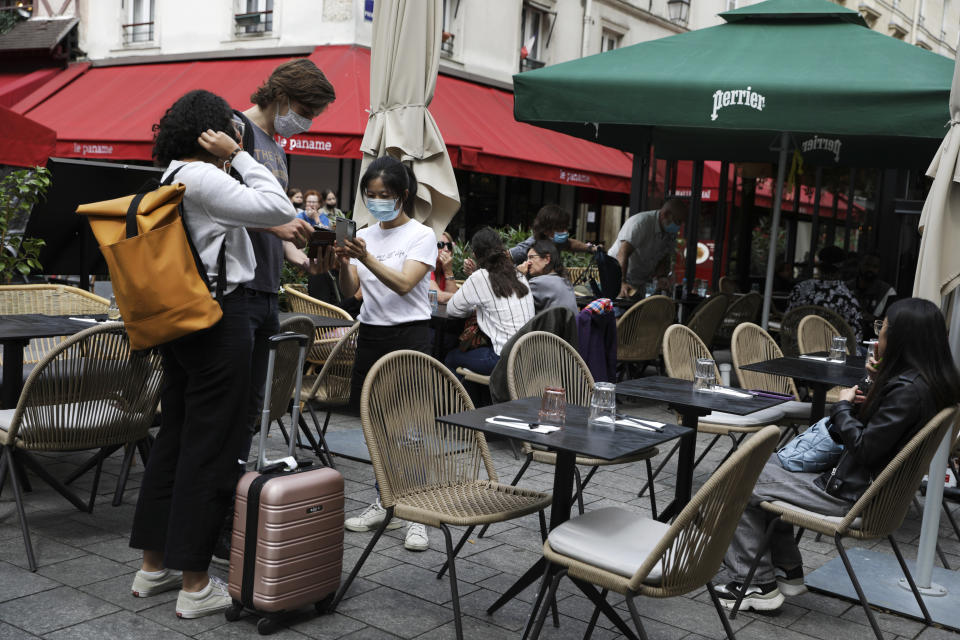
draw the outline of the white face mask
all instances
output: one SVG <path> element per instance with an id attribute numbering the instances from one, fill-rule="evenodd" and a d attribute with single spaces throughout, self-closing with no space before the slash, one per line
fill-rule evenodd
<path id="1" fill-rule="evenodd" d="M 281 116 L 278 111 L 274 121 L 274 127 L 277 134 L 284 138 L 288 138 L 300 133 L 308 131 L 312 123 L 312 119 L 307 118 L 295 112 L 290 106 L 290 101 L 288 97 L 287 112 Z"/>

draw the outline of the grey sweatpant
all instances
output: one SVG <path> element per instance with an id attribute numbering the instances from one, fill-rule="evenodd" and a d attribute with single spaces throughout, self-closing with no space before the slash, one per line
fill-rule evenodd
<path id="1" fill-rule="evenodd" d="M 792 472 L 783 469 L 775 453 L 762 470 L 724 559 L 724 564 L 731 580 L 743 583 L 754 558 L 762 543 L 768 525 L 774 516 L 759 506 L 761 502 L 780 500 L 825 515 L 837 516 L 844 515 L 853 504 L 830 495 L 816 487 L 812 481 L 820 474 Z M 769 550 L 761 558 L 752 584 L 769 583 L 775 581 L 774 566 L 793 568 L 803 564 L 800 552 L 794 539 L 793 526 L 781 522 L 773 532 Z"/>

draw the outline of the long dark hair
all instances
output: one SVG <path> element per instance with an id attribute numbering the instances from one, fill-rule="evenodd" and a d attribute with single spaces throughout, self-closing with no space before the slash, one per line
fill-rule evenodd
<path id="1" fill-rule="evenodd" d="M 537 255 L 544 256 L 549 256 L 550 260 L 545 269 L 544 275 L 552 272 L 562 277 L 566 277 L 566 270 L 562 262 L 560 251 L 552 240 L 544 239 L 539 239 L 530 247 Z"/>
<path id="2" fill-rule="evenodd" d="M 361 179 L 359 187 L 361 197 L 365 192 L 367 187 L 373 179 L 380 178 L 386 188 L 400 199 L 403 212 L 410 216 L 413 214 L 417 189 L 417 179 L 412 169 L 390 156 L 386 155 L 378 158 L 370 164 Z"/>
<path id="3" fill-rule="evenodd" d="M 522 282 L 512 260 L 507 254 L 499 234 L 494 230 L 485 226 L 475 233 L 471 239 L 471 246 L 477 261 L 478 266 L 487 270 L 494 295 L 498 297 L 509 297 L 514 294 L 521 299 L 529 293 L 528 287 Z"/>
<path id="4" fill-rule="evenodd" d="M 887 315 L 886 344 L 877 376 L 861 410 L 861 415 L 865 421 L 876 411 L 881 401 L 885 384 L 908 369 L 917 370 L 932 392 L 938 410 L 958 402 L 960 398 L 960 375 L 957 371 L 947 339 L 945 319 L 938 307 L 928 300 L 917 298 L 907 298 L 896 302 L 889 307 Z"/>

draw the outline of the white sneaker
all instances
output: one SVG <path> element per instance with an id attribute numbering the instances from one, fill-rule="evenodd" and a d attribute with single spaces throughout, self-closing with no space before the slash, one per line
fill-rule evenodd
<path id="1" fill-rule="evenodd" d="M 182 572 L 165 569 L 157 571 L 149 572 L 138 570 L 135 576 L 132 586 L 132 595 L 135 597 L 146 598 L 167 591 L 180 588 L 182 585 Z"/>
<path id="2" fill-rule="evenodd" d="M 229 595 L 227 585 L 217 577 L 210 576 L 208 585 L 198 592 L 188 592 L 181 590 L 177 600 L 176 613 L 177 617 L 189 619 L 201 617 L 223 611 L 232 606 L 232 599 Z"/>
<path id="3" fill-rule="evenodd" d="M 376 530 L 381 524 L 386 516 L 386 510 L 382 507 L 379 498 L 358 516 L 349 518 L 345 520 L 345 528 L 350 531 L 361 532 Z M 403 521 L 397 518 L 393 518 L 387 526 L 388 531 L 403 527 Z"/>
<path id="4" fill-rule="evenodd" d="M 429 543 L 425 525 L 411 522 L 409 525 L 405 538 L 404 547 L 409 550 L 414 551 L 426 551 L 429 547 Z"/>

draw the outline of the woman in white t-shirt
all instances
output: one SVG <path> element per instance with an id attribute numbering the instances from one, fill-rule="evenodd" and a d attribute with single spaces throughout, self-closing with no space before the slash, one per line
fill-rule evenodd
<path id="1" fill-rule="evenodd" d="M 386 354 L 403 349 L 413 349 L 429 354 L 431 349 L 430 328 L 431 307 L 428 299 L 429 275 L 437 260 L 437 242 L 433 231 L 412 218 L 418 182 L 412 170 L 390 156 L 384 156 L 371 163 L 360 181 L 360 196 L 378 224 L 359 230 L 355 241 L 348 240 L 336 252 L 341 264 L 339 279 L 342 295 L 346 298 L 354 295 L 359 288 L 363 293 L 356 357 L 351 382 L 351 407 L 358 407 L 365 377 L 376 361 Z M 386 516 L 379 500 L 357 517 L 346 519 L 346 529 L 353 531 L 375 530 Z M 420 551 L 429 548 L 424 525 L 410 523 L 405 540 L 405 548 Z M 395 518 L 387 528 L 399 528 L 403 523 Z"/>

